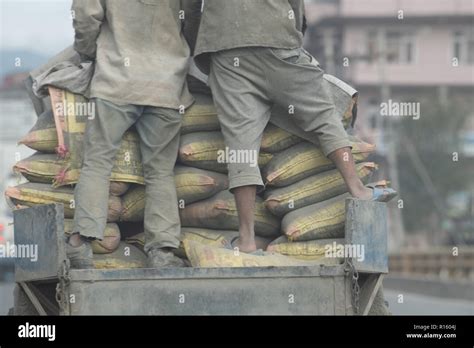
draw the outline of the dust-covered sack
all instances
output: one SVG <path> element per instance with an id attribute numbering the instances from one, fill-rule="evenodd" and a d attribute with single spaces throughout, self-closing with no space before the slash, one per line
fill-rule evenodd
<path id="1" fill-rule="evenodd" d="M 287 236 L 290 241 L 304 241 L 320 239 L 335 238 L 344 238 L 345 214 L 345 199 L 351 196 L 347 193 L 322 202 L 310 205 L 305 207 L 291 212 L 285 215 L 282 221 L 282 232 Z"/>
<path id="2" fill-rule="evenodd" d="M 187 134 L 182 136 L 179 151 L 179 160 L 180 162 L 189 166 L 217 172 L 224 173 L 228 173 L 225 155 L 225 150 L 226 148 L 223 136 L 221 132 L 197 132 L 195 133 Z M 258 163 L 260 168 L 264 167 L 271 159 L 274 155 L 260 151 Z"/>
<path id="3" fill-rule="evenodd" d="M 40 153 L 39 152 L 19 161 L 14 165 L 13 170 L 18 173 L 21 173 L 28 181 L 36 183 L 47 183 L 52 184 L 57 176 L 63 169 L 66 162 L 65 160 L 58 158 L 58 156 L 54 154 Z"/>
<path id="4" fill-rule="evenodd" d="M 38 116 L 36 123 L 31 129 L 18 143 L 26 146 L 34 150 L 39 151 L 46 153 L 55 153 L 56 149 L 58 145 L 58 140 L 54 118 L 52 110 L 47 110 Z"/>
<path id="5" fill-rule="evenodd" d="M 261 144 L 261 151 L 270 153 L 274 153 L 282 151 L 294 145 L 303 141 L 303 139 L 297 136 L 292 134 L 287 131 L 272 124 L 268 124 L 263 133 Z"/>
<path id="6" fill-rule="evenodd" d="M 220 125 L 218 119 L 216 110 L 211 96 L 203 94 L 198 94 L 194 93 L 193 95 L 195 102 L 185 113 L 182 121 L 181 134 L 185 134 L 204 131 L 215 131 L 220 129 Z"/>
<path id="7" fill-rule="evenodd" d="M 104 238 L 101 240 L 94 240 L 90 243 L 94 254 L 104 254 L 111 253 L 117 249 L 119 245 L 121 237 L 120 230 L 116 223 L 107 223 L 105 229 L 104 234 Z M 64 232 L 68 235 L 73 234 L 74 225 L 74 221 L 71 219 L 64 219 Z"/>
<path id="8" fill-rule="evenodd" d="M 264 191 L 265 204 L 267 208 L 274 214 L 278 216 L 282 216 L 294 210 L 313 204 L 317 203 L 347 192 L 347 187 L 341 175 L 337 169 L 328 171 L 314 175 L 288 186 L 280 188 L 270 188 Z M 356 164 L 357 173 L 364 184 L 368 183 L 373 172 L 376 168 L 375 164 L 370 162 Z"/>
<path id="9" fill-rule="evenodd" d="M 219 247 L 203 244 L 193 240 L 185 240 L 184 243 L 186 254 L 193 267 L 202 268 L 233 267 L 266 267 L 305 266 L 332 265 L 337 264 L 338 260 L 327 258 L 316 260 L 300 260 L 295 258 L 291 258 L 277 253 L 263 253 L 263 255 L 255 255 Z"/>
<path id="10" fill-rule="evenodd" d="M 185 205 L 193 203 L 200 200 L 203 200 L 212 196 L 219 192 L 228 189 L 228 179 L 227 175 L 220 173 L 184 166 L 177 165 L 174 170 L 174 177 L 178 198 L 178 200 L 184 203 Z"/>
<path id="11" fill-rule="evenodd" d="M 335 168 L 333 162 L 324 155 L 321 149 L 308 142 L 304 142 L 293 146 L 275 155 L 269 163 L 263 168 L 262 172 L 266 185 L 280 187 L 287 186 L 313 175 Z M 375 149 L 375 145 L 368 144 L 355 138 L 351 138 L 352 152 L 355 162 L 363 162 Z"/>
<path id="12" fill-rule="evenodd" d="M 145 253 L 135 246 L 124 242 L 120 242 L 119 246 L 114 252 L 107 254 L 95 254 L 93 260 L 94 268 L 99 269 L 119 269 L 142 268 L 146 268 L 147 264 L 147 257 Z"/>
<path id="13" fill-rule="evenodd" d="M 64 205 L 64 213 L 66 218 L 74 218 L 74 192 L 73 188 L 68 187 L 52 188 L 49 184 L 31 183 L 27 183 L 12 187 L 8 187 L 5 193 L 7 199 L 11 201 L 14 206 L 23 207 L 29 207 L 46 204 L 60 203 Z M 118 221 L 122 210 L 122 203 L 120 197 L 110 196 L 108 202 L 108 209 L 107 222 L 114 222 Z"/>
<path id="14" fill-rule="evenodd" d="M 180 210 L 181 224 L 184 227 L 197 227 L 214 229 L 233 230 L 239 230 L 238 216 L 234 196 L 227 189 L 208 199 L 191 204 Z M 255 205 L 255 233 L 260 236 L 265 237 L 277 236 L 279 233 L 280 221 L 269 212 L 265 207 L 262 199 L 257 197 Z"/>
<path id="15" fill-rule="evenodd" d="M 286 236 L 281 236 L 269 244 L 266 250 L 272 252 L 278 253 L 286 256 L 304 260 L 319 260 L 329 256 L 326 252 L 332 250 L 334 244 L 339 245 L 344 244 L 345 240 L 341 238 L 339 239 L 325 239 L 301 242 L 290 242 Z"/>

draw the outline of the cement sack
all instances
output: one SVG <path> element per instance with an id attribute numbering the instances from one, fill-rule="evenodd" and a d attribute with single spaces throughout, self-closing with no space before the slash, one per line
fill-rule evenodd
<path id="1" fill-rule="evenodd" d="M 289 242 L 287 236 L 281 236 L 270 243 L 266 250 L 270 252 L 274 252 L 282 255 L 303 260 L 318 260 L 326 258 L 326 251 L 328 246 L 332 246 L 334 242 L 337 244 L 345 244 L 345 239 L 324 239 L 312 241 L 300 242 Z M 340 263 L 344 259 L 339 259 Z"/>
<path id="2" fill-rule="evenodd" d="M 265 204 L 267 208 L 275 215 L 282 216 L 294 210 L 313 204 L 320 202 L 347 192 L 347 187 L 341 175 L 337 169 L 328 171 L 314 175 L 288 186 L 280 188 L 272 188 L 268 189 L 264 192 Z M 356 164 L 356 168 L 358 175 L 365 184 L 369 182 L 373 171 L 377 168 L 375 164 L 370 162 Z"/>
<path id="3" fill-rule="evenodd" d="M 186 205 L 193 203 L 197 201 L 206 199 L 216 194 L 221 191 L 228 189 L 228 179 L 227 175 L 221 173 L 206 171 L 201 169 L 177 165 L 174 170 L 176 189 L 177 190 L 178 200 Z"/>
<path id="4" fill-rule="evenodd" d="M 275 155 L 267 166 L 263 168 L 262 172 L 266 185 L 279 187 L 288 186 L 310 176 L 335 168 L 333 162 L 327 158 L 319 148 L 309 142 L 304 142 L 293 146 Z M 352 151 L 355 162 L 361 162 L 367 159 L 370 154 L 374 152 L 375 146 L 359 140 L 355 138 L 351 138 Z"/>
<path id="5" fill-rule="evenodd" d="M 102 254 L 94 255 L 93 261 L 95 269 L 121 269 L 142 268 L 146 268 L 147 264 L 147 258 L 146 254 L 136 247 L 132 245 L 128 244 L 124 242 L 120 242 L 118 248 L 113 252 L 109 254 Z"/>
<path id="6" fill-rule="evenodd" d="M 119 246 L 121 237 L 120 230 L 117 224 L 113 223 L 107 223 L 104 234 L 104 238 L 101 240 L 92 240 L 91 244 L 94 254 L 106 254 L 114 252 Z M 74 221 L 71 219 L 64 219 L 64 232 L 68 235 L 73 234 Z"/>
<path id="7" fill-rule="evenodd" d="M 231 241 L 239 235 L 239 231 L 221 230 L 215 230 L 200 228 L 195 228 L 183 227 L 181 230 L 181 240 L 179 248 L 177 249 L 177 253 L 175 252 L 178 256 L 183 258 L 187 258 L 184 246 L 184 241 L 190 240 L 191 241 L 195 241 L 205 245 L 224 248 L 226 245 L 230 245 Z"/>
<path id="8" fill-rule="evenodd" d="M 140 232 L 140 233 L 125 238 L 126 243 L 136 246 L 138 248 L 143 251 L 144 250 L 145 240 L 145 234 L 144 232 Z"/>
<path id="9" fill-rule="evenodd" d="M 131 222 L 138 222 L 144 220 L 145 202 L 145 186 L 139 185 L 133 185 L 122 198 L 122 212 L 120 217 L 120 221 Z"/>
<path id="10" fill-rule="evenodd" d="M 45 183 L 52 184 L 57 176 L 63 169 L 66 161 L 58 158 L 58 156 L 54 154 L 36 153 L 35 154 L 17 162 L 13 168 L 14 172 L 19 173 L 29 181 L 35 183 Z"/>
<path id="11" fill-rule="evenodd" d="M 181 134 L 185 134 L 204 131 L 216 131 L 220 129 L 220 125 L 218 119 L 216 110 L 211 96 L 202 94 L 193 94 L 195 102 L 185 113 L 182 121 Z"/>
<path id="12" fill-rule="evenodd" d="M 179 249 L 174 253 L 183 258 L 187 257 L 185 251 L 183 242 L 186 240 L 190 240 L 198 242 L 202 244 L 218 247 L 223 247 L 230 246 L 233 241 L 239 237 L 239 232 L 231 230 L 216 230 L 197 228 L 183 227 L 181 230 L 181 241 Z M 265 250 L 271 241 L 270 239 L 257 236 L 255 238 L 257 249 Z"/>
<path id="13" fill-rule="evenodd" d="M 58 158 L 58 156 L 54 154 L 36 153 L 31 156 L 17 162 L 13 168 L 14 171 L 23 175 L 29 182 L 38 183 L 43 183 L 54 184 L 57 177 L 64 168 L 65 160 Z M 130 185 L 129 183 L 111 181 L 110 186 L 110 194 L 116 196 L 121 196 L 127 191 Z"/>
<path id="14" fill-rule="evenodd" d="M 189 166 L 222 173 L 227 173 L 227 163 L 225 163 L 225 156 L 219 156 L 220 151 L 225 151 L 226 146 L 225 145 L 223 136 L 221 132 L 197 132 L 182 136 L 179 151 L 179 160 L 180 162 Z M 265 166 L 270 160 L 274 156 L 268 153 L 260 152 L 258 163 L 261 168 Z"/>
<path id="15" fill-rule="evenodd" d="M 54 118 L 52 110 L 47 110 L 42 113 L 37 119 L 36 123 L 31 129 L 28 134 L 21 139 L 18 144 L 24 145 L 34 150 L 46 153 L 54 153 L 58 145 L 58 139 L 55 124 Z"/>
<path id="16" fill-rule="evenodd" d="M 121 196 L 125 194 L 128 190 L 130 187 L 130 183 L 112 181 L 111 183 L 110 181 L 110 187 L 109 191 L 112 196 Z"/>
<path id="17" fill-rule="evenodd" d="M 195 227 L 215 229 L 234 230 L 239 230 L 238 216 L 236 207 L 234 197 L 228 190 L 219 193 L 209 199 L 191 204 L 180 210 L 181 224 L 184 227 Z M 257 196 L 255 207 L 255 233 L 262 237 L 270 237 L 279 235 L 280 221 L 269 212 L 265 207 L 262 199 Z"/>
<path id="18" fill-rule="evenodd" d="M 239 231 L 223 230 L 215 230 L 199 228 L 183 227 L 181 230 L 181 240 L 179 248 L 174 251 L 174 254 L 182 258 L 187 258 L 183 243 L 184 240 L 192 240 L 207 245 L 219 247 L 225 247 L 231 244 L 233 240 L 239 236 Z M 126 242 L 136 246 L 143 250 L 145 243 L 145 233 L 143 232 L 126 238 Z M 256 236 L 255 239 L 258 249 L 265 250 L 270 243 L 271 239 Z"/>
<path id="19" fill-rule="evenodd" d="M 178 201 L 181 207 L 195 202 L 206 199 L 228 188 L 228 180 L 226 175 L 219 173 L 189 167 L 177 166 L 175 169 L 175 183 L 177 191 Z M 139 185 L 134 185 L 123 197 L 123 208 L 121 221 L 134 222 L 142 221 L 144 219 L 145 203 L 145 186 Z"/>
<path id="20" fill-rule="evenodd" d="M 203 268 L 232 267 L 266 267 L 305 266 L 317 266 L 323 264 L 328 265 L 332 265 L 336 264 L 336 259 L 331 259 L 317 260 L 309 261 L 292 258 L 283 255 L 270 253 L 265 253 L 262 255 L 254 255 L 209 245 L 202 244 L 196 241 L 190 240 L 185 240 L 184 243 L 185 250 L 192 267 Z"/>
<path id="21" fill-rule="evenodd" d="M 268 124 L 263 133 L 261 145 L 261 151 L 270 153 L 274 153 L 282 151 L 290 147 L 303 141 L 303 139 L 297 136 L 290 133 L 283 129 L 278 127 L 271 124 Z"/>
<path id="22" fill-rule="evenodd" d="M 74 218 L 74 189 L 69 187 L 53 188 L 49 184 L 31 183 L 27 183 L 12 187 L 8 187 L 5 193 L 6 197 L 16 206 L 17 205 L 21 207 L 30 207 L 44 204 L 61 203 L 64 205 L 65 218 Z M 107 222 L 114 222 L 118 221 L 122 210 L 122 203 L 120 197 L 109 196 Z"/>
<path id="23" fill-rule="evenodd" d="M 50 88 L 54 115 L 58 137 L 58 155 L 66 161 L 63 169 L 54 182 L 56 186 L 60 186 L 77 183 L 82 165 L 83 161 L 83 136 L 88 118 L 93 116 L 88 113 L 94 105 L 88 102 L 84 97 L 60 90 L 54 88 Z M 136 132 L 129 131 L 124 134 L 121 146 L 117 154 L 111 176 L 111 181 L 115 181 L 144 184 L 143 172 L 140 149 L 140 141 Z"/>
<path id="24" fill-rule="evenodd" d="M 347 193 L 334 198 L 293 211 L 285 215 L 282 221 L 282 231 L 288 238 L 291 242 L 333 238 L 344 238 L 345 212 L 345 199 L 351 196 Z"/>

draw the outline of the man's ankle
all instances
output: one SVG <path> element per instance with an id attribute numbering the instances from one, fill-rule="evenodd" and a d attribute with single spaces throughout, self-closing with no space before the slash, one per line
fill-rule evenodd
<path id="1" fill-rule="evenodd" d="M 78 233 L 75 233 L 71 235 L 68 240 L 68 244 L 72 246 L 73 247 L 79 247 L 83 245 L 84 243 L 91 242 L 86 238 L 85 238 Z"/>

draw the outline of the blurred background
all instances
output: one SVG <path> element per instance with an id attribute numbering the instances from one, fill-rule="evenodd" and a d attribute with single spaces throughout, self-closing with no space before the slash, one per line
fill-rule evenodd
<path id="1" fill-rule="evenodd" d="M 377 178 L 388 179 L 399 192 L 399 198 L 389 204 L 389 231 L 390 273 L 384 283 L 386 296 L 393 314 L 474 314 L 474 0 L 306 0 L 308 28 L 304 44 L 327 72 L 341 78 L 359 91 L 358 119 L 353 134 L 378 146 L 373 159 L 380 167 Z M 72 43 L 73 33 L 70 15 L 71 0 L 0 0 L 0 191 L 17 184 L 19 177 L 10 170 L 15 162 L 34 152 L 23 146 L 17 146 L 18 141 L 33 126 L 36 115 L 22 83 L 32 69 L 44 63 L 53 55 Z M 0 258 L 0 314 L 5 314 L 12 305 L 13 274 L 12 259 Z M 0 243 L 13 242 L 12 213 L 2 198 L 0 204 Z M 401 102 L 420 107 L 420 115 L 385 116 L 382 105 L 400 105 Z"/>

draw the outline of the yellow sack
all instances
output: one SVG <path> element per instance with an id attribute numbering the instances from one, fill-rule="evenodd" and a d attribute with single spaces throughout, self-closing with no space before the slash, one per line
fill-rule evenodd
<path id="1" fill-rule="evenodd" d="M 121 269 L 142 268 L 146 268 L 147 264 L 147 258 L 146 254 L 136 247 L 132 245 L 128 244 L 124 242 L 120 242 L 119 246 L 114 252 L 107 254 L 98 254 L 94 255 L 93 264 L 94 262 L 94 268 L 99 269 Z"/>
<path id="2" fill-rule="evenodd" d="M 121 196 L 125 194 L 128 190 L 130 186 L 130 183 L 112 181 L 111 183 L 110 181 L 110 187 L 109 191 L 112 196 Z"/>
<path id="3" fill-rule="evenodd" d="M 182 258 L 187 258 L 184 246 L 184 241 L 187 240 L 195 241 L 205 245 L 208 245 L 218 247 L 225 247 L 231 243 L 234 238 L 238 237 L 239 233 L 238 231 L 220 230 L 215 230 L 199 228 L 195 228 L 183 227 L 181 230 L 181 240 L 179 248 L 175 252 L 176 255 Z"/>
<path id="4" fill-rule="evenodd" d="M 304 140 L 297 136 L 290 133 L 283 129 L 278 127 L 271 124 L 268 124 L 263 133 L 261 145 L 261 151 L 270 153 L 274 153 L 282 151 L 294 145 L 303 141 Z"/>
<path id="5" fill-rule="evenodd" d="M 190 167 L 180 166 L 175 166 L 175 182 L 179 203 L 183 202 L 185 205 L 208 198 L 223 190 L 227 189 L 228 185 L 228 181 L 227 176 L 223 174 Z M 129 189 L 123 197 L 123 209 L 121 217 L 121 221 L 134 222 L 142 221 L 144 219 L 145 203 L 145 186 L 139 185 L 135 185 Z"/>
<path id="6" fill-rule="evenodd" d="M 74 112 L 82 105 L 82 111 L 87 110 L 88 100 L 81 96 L 54 88 L 50 88 L 51 100 L 53 107 L 58 140 L 58 155 L 65 160 L 65 164 L 62 170 L 55 179 L 54 186 L 61 186 L 78 183 L 78 181 L 83 161 L 83 139 L 86 123 L 90 115 L 79 115 Z M 111 175 L 111 181 L 115 181 L 144 184 L 143 172 L 140 148 L 140 141 L 136 132 L 129 131 L 124 134 L 121 145 L 116 156 L 115 163 Z"/>
<path id="7" fill-rule="evenodd" d="M 55 124 L 54 118 L 52 110 L 47 110 L 40 115 L 37 119 L 36 123 L 26 136 L 21 139 L 18 144 L 24 145 L 34 150 L 39 151 L 46 153 L 54 153 L 58 144 L 58 139 Z"/>
<path id="8" fill-rule="evenodd" d="M 236 207 L 234 197 L 229 191 L 223 191 L 208 199 L 191 204 L 180 210 L 181 224 L 184 227 L 195 227 L 215 229 L 234 230 L 239 230 L 238 216 Z M 260 236 L 265 237 L 270 237 L 279 235 L 280 221 L 269 212 L 265 207 L 261 198 L 257 197 L 255 205 L 255 233 Z"/>
<path id="9" fill-rule="evenodd" d="M 13 168 L 14 172 L 21 173 L 28 181 L 38 183 L 46 183 L 51 184 L 64 167 L 65 163 L 65 160 L 59 159 L 57 155 L 51 154 L 36 153 L 31 156 L 17 162 Z"/>
<path id="10" fill-rule="evenodd" d="M 286 214 L 282 221 L 282 232 L 287 236 L 290 241 L 304 241 L 320 239 L 335 238 L 344 238 L 345 216 L 345 199 L 351 196 L 347 193 L 319 203 L 313 204 Z"/>
<path id="11" fill-rule="evenodd" d="M 53 154 L 35 153 L 35 154 L 16 163 L 13 168 L 14 172 L 21 173 L 29 182 L 38 183 L 43 183 L 52 184 L 57 176 L 61 173 L 67 161 L 59 159 L 57 155 Z M 110 194 L 116 196 L 121 196 L 127 191 L 130 185 L 129 183 L 111 181 L 110 186 Z"/>
<path id="12" fill-rule="evenodd" d="M 322 264 L 329 265 L 333 265 L 338 262 L 334 259 L 330 259 L 326 258 L 321 260 L 306 261 L 288 257 L 279 254 L 265 253 L 261 256 L 237 252 L 233 250 L 202 244 L 196 241 L 190 240 L 185 240 L 184 243 L 186 254 L 193 267 L 202 268 L 233 267 L 271 267 L 300 266 L 318 266 Z"/>
<path id="13" fill-rule="evenodd" d="M 218 161 L 219 157 L 219 151 L 225 151 L 226 148 L 223 136 L 221 132 L 198 132 L 194 133 L 182 135 L 179 152 L 179 160 L 180 162 L 189 166 L 222 173 L 227 173 L 227 164 L 223 161 Z M 274 155 L 262 152 L 259 155 L 258 165 L 263 168 L 271 159 Z"/>
<path id="14" fill-rule="evenodd" d="M 138 222 L 144 220 L 145 202 L 145 186 L 139 185 L 133 185 L 122 198 L 122 212 L 120 217 L 120 221 L 131 222 Z"/>
<path id="15" fill-rule="evenodd" d="M 92 248 L 94 254 L 104 254 L 111 253 L 117 249 L 119 245 L 121 236 L 119 228 L 117 224 L 113 223 L 108 223 L 106 226 L 103 240 L 93 240 L 91 244 Z M 64 232 L 69 235 L 73 232 L 74 222 L 72 219 L 64 219 Z"/>
<path id="16" fill-rule="evenodd" d="M 219 192 L 228 188 L 228 180 L 227 175 L 220 173 L 184 166 L 176 166 L 174 171 L 176 188 L 178 197 L 178 200 L 183 202 L 187 205 L 197 201 L 209 198 Z"/>
<path id="17" fill-rule="evenodd" d="M 12 201 L 14 205 L 30 207 L 43 204 L 62 203 L 64 207 L 65 218 L 74 218 L 74 191 L 71 187 L 52 188 L 49 184 L 31 183 L 27 183 L 12 187 L 8 187 L 5 193 L 6 197 Z M 107 222 L 114 222 L 118 221 L 122 210 L 122 203 L 119 197 L 110 196 L 108 203 L 108 211 Z"/>
<path id="18" fill-rule="evenodd" d="M 139 248 L 139 249 L 143 251 L 145 243 L 145 235 L 144 231 L 139 233 L 128 237 L 124 240 L 129 244 L 131 244 Z"/>
<path id="19" fill-rule="evenodd" d="M 303 207 L 320 202 L 347 192 L 347 187 L 341 175 L 337 169 L 333 169 L 307 178 L 285 187 L 279 188 L 272 188 L 265 190 L 264 195 L 266 207 L 275 215 L 282 216 L 290 212 Z M 369 162 L 356 164 L 356 168 L 358 175 L 364 183 L 368 183 L 373 172 L 377 167 L 375 163 Z"/>
<path id="20" fill-rule="evenodd" d="M 270 243 L 266 250 L 270 252 L 278 253 L 286 256 L 295 258 L 303 260 L 317 260 L 325 258 L 327 247 L 328 245 L 332 246 L 333 241 L 337 244 L 344 244 L 346 240 L 342 239 L 324 239 L 312 241 L 300 242 L 289 242 L 287 236 L 282 236 Z"/>
<path id="21" fill-rule="evenodd" d="M 220 130 L 220 126 L 212 98 L 210 96 L 203 94 L 193 94 L 195 102 L 185 113 L 182 121 L 181 134 L 186 134 L 195 132 Z"/>
<path id="22" fill-rule="evenodd" d="M 267 185 L 280 187 L 290 185 L 310 176 L 335 168 L 335 165 L 323 153 L 319 148 L 309 142 L 304 142 L 293 146 L 274 156 L 270 162 L 262 171 L 264 179 Z M 375 146 L 356 139 L 351 139 L 352 145 L 352 153 L 356 162 L 363 162 L 375 150 Z"/>

